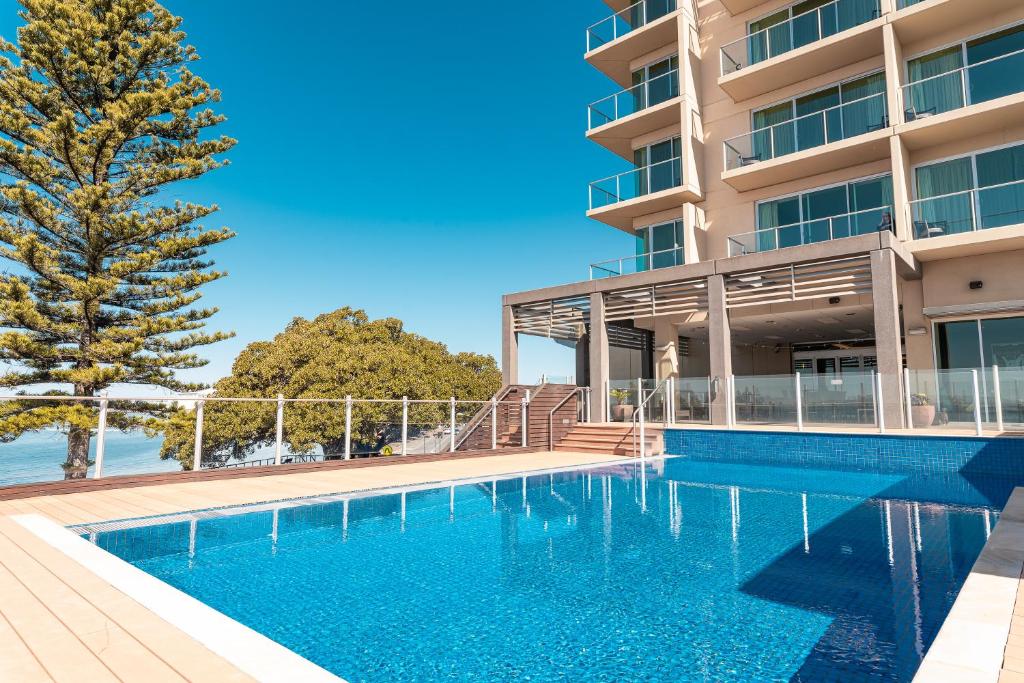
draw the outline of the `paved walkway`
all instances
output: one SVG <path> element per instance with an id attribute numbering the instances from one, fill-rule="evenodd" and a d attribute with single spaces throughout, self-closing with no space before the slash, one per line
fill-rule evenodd
<path id="1" fill-rule="evenodd" d="M 560 452 L 539 452 L 432 461 L 376 467 L 344 468 L 256 477 L 160 484 L 143 488 L 118 488 L 0 501 L 0 681 L 88 681 L 92 683 L 107 681 L 246 681 L 252 678 L 9 518 L 12 514 L 40 514 L 64 526 L 284 499 L 478 477 L 495 476 L 620 460 L 614 456 Z"/>

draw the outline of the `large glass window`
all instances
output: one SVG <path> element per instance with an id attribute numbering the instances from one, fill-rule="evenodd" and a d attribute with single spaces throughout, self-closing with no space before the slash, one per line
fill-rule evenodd
<path id="1" fill-rule="evenodd" d="M 907 120 L 914 120 L 1024 91 L 1024 24 L 952 46 L 909 60 L 907 66 L 909 83 L 906 90 Z"/>
<path id="2" fill-rule="evenodd" d="M 678 96 L 678 56 L 673 56 L 667 59 L 656 62 L 632 73 L 632 91 L 634 110 L 638 111 L 650 107 Z"/>
<path id="3" fill-rule="evenodd" d="M 753 64 L 814 42 L 861 24 L 879 16 L 879 0 L 804 0 L 772 14 L 748 23 L 748 44 L 749 62 Z"/>
<path id="4" fill-rule="evenodd" d="M 676 137 L 671 139 L 660 142 L 638 149 L 634 151 L 634 162 L 641 170 L 636 174 L 637 190 L 638 195 L 656 192 L 674 187 L 678 187 L 681 183 L 681 167 L 679 160 L 681 149 L 681 138 Z"/>
<path id="5" fill-rule="evenodd" d="M 890 175 L 884 175 L 811 191 L 788 197 L 760 202 L 757 206 L 757 250 L 761 251 L 829 240 L 883 230 L 892 230 L 892 180 Z"/>
<path id="6" fill-rule="evenodd" d="M 641 271 L 684 264 L 683 243 L 683 221 L 673 221 L 637 229 L 636 236 L 637 271 Z"/>
<path id="7" fill-rule="evenodd" d="M 1024 223 L 1024 143 L 968 156 L 939 162 L 917 168 L 915 172 L 915 184 L 917 199 L 913 204 L 914 236 L 918 239 Z"/>
<path id="8" fill-rule="evenodd" d="M 997 397 L 992 366 L 999 366 L 1000 401 L 1005 422 L 1024 423 L 1024 317 L 1014 317 L 979 319 L 938 323 L 936 327 L 936 359 L 938 371 L 980 369 L 979 378 L 982 418 L 986 421 L 994 420 Z M 939 374 L 939 406 L 954 421 L 973 421 L 973 403 L 963 408 L 957 394 L 963 394 L 964 373 Z"/>
<path id="9" fill-rule="evenodd" d="M 887 126 L 884 72 L 876 72 L 752 112 L 752 145 L 754 158 L 764 160 L 848 138 Z"/>

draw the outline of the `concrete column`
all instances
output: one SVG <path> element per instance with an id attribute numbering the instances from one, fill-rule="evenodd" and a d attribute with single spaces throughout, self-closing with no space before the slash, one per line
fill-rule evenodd
<path id="1" fill-rule="evenodd" d="M 727 398 L 726 385 L 728 376 L 732 374 L 732 352 L 731 331 L 726 302 L 724 275 L 710 275 L 707 282 L 710 375 L 712 380 L 713 392 L 711 407 L 712 424 L 723 425 L 727 423 Z"/>
<path id="2" fill-rule="evenodd" d="M 606 383 L 609 378 L 609 345 L 607 328 L 605 320 L 605 306 L 603 293 L 597 292 L 590 295 L 590 301 L 589 370 L 591 394 L 591 408 L 593 420 L 597 422 L 604 422 L 607 414 L 607 404 Z"/>
<path id="3" fill-rule="evenodd" d="M 892 24 L 883 25 L 883 47 L 885 63 L 887 108 L 889 120 L 889 126 L 894 126 L 903 122 L 903 99 L 902 95 L 903 75 L 903 50 Z"/>
<path id="4" fill-rule="evenodd" d="M 911 241 L 913 237 L 913 222 L 910 203 L 913 197 L 912 190 L 913 179 L 909 152 L 902 140 L 897 135 L 890 138 L 893 190 L 894 220 L 896 237 L 902 241 Z"/>
<path id="5" fill-rule="evenodd" d="M 669 377 L 679 377 L 678 332 L 676 325 L 665 317 L 657 317 L 654 321 L 654 361 L 655 377 L 658 381 Z"/>
<path id="6" fill-rule="evenodd" d="M 683 185 L 698 196 L 703 196 L 702 180 L 704 163 L 702 108 L 700 99 L 701 49 L 698 35 L 697 20 L 688 10 L 679 14 L 677 24 L 677 37 L 679 49 L 679 91 L 682 97 L 680 106 L 681 154 L 681 166 Z"/>
<path id="7" fill-rule="evenodd" d="M 503 383 L 506 385 L 518 383 L 518 334 L 514 330 L 514 319 L 512 307 L 505 304 L 502 309 L 502 360 L 501 364 Z"/>
<path id="8" fill-rule="evenodd" d="M 899 277 L 896 272 L 895 255 L 891 249 L 872 250 L 870 257 L 877 364 L 877 370 L 881 374 L 885 421 L 887 428 L 899 428 L 903 426 L 902 356 L 901 326 L 899 308 Z"/>

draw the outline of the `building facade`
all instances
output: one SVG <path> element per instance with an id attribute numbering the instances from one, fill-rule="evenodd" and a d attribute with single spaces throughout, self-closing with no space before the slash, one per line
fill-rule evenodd
<path id="1" fill-rule="evenodd" d="M 505 383 L 518 382 L 518 335 L 543 335 L 577 347 L 577 383 L 592 387 L 593 411 L 606 416 L 609 382 L 634 379 L 707 378 L 708 422 L 727 422 L 723 382 L 732 376 L 787 376 L 800 372 L 822 379 L 867 371 L 882 378 L 879 402 L 891 423 L 902 421 L 910 407 L 907 369 L 922 372 L 1024 366 L 1024 3 L 1019 0 L 688 0 L 606 0 L 612 14 L 587 29 L 586 60 L 610 79 L 612 95 L 589 106 L 587 137 L 622 159 L 623 173 L 590 183 L 589 218 L 635 237 L 636 253 L 592 265 L 589 280 L 503 296 L 503 366 Z"/>

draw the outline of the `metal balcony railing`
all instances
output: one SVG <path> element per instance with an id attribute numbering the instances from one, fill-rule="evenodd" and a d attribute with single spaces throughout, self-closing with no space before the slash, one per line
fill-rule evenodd
<path id="1" fill-rule="evenodd" d="M 916 81 L 903 87 L 904 116 L 907 122 L 913 121 L 1024 91 L 1024 49 L 1022 49 L 952 71 Z"/>
<path id="2" fill-rule="evenodd" d="M 722 75 L 727 75 L 761 62 L 865 23 L 882 15 L 878 0 L 835 0 L 815 9 L 746 36 L 721 47 L 720 59 Z"/>
<path id="3" fill-rule="evenodd" d="M 910 203 L 913 238 L 920 239 L 969 232 L 1024 223 L 1024 180 L 1007 183 L 953 193 L 917 200 Z"/>
<path id="4" fill-rule="evenodd" d="M 678 70 L 673 70 L 597 101 L 588 106 L 588 130 L 604 125 L 679 96 Z"/>
<path id="5" fill-rule="evenodd" d="M 590 265 L 590 280 L 600 279 L 684 264 L 684 255 L 682 246 L 669 249 L 642 253 L 599 262 Z"/>
<path id="6" fill-rule="evenodd" d="M 732 170 L 889 127 L 885 92 L 873 95 L 752 131 L 725 141 L 723 145 L 726 170 Z"/>
<path id="7" fill-rule="evenodd" d="M 589 186 L 590 201 L 589 206 L 591 210 L 661 191 L 682 185 L 681 162 L 680 156 L 638 168 L 593 182 Z"/>
<path id="8" fill-rule="evenodd" d="M 615 40 L 677 9 L 677 0 L 641 0 L 634 4 L 588 27 L 586 32 L 587 40 L 587 50 L 590 51 Z"/>
<path id="9" fill-rule="evenodd" d="M 892 207 L 884 206 L 820 219 L 812 220 L 730 236 L 728 238 L 728 252 L 730 257 L 825 241 L 886 230 L 893 230 L 893 220 Z"/>

